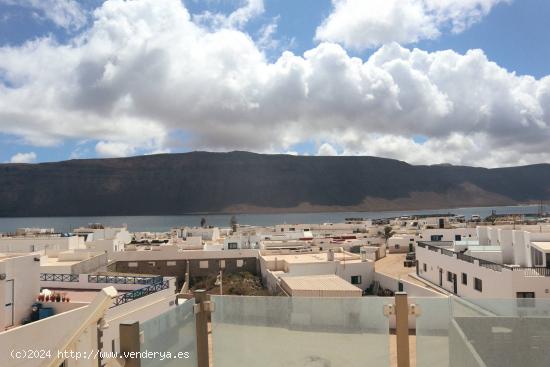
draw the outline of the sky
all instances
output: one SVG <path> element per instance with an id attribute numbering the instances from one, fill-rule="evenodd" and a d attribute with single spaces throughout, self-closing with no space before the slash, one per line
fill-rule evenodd
<path id="1" fill-rule="evenodd" d="M 253 152 L 310 155 L 363 155 L 398 159 L 413 164 L 445 164 L 499 167 L 550 162 L 550 34 L 549 29 L 550 1 L 544 0 L 79 0 L 0 0 L 0 163 L 34 163 L 87 158 L 105 158 L 201 150 L 214 151 L 248 150 Z"/>

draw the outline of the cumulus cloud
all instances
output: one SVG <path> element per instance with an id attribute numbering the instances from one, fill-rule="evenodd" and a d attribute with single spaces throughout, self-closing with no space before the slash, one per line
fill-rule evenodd
<path id="1" fill-rule="evenodd" d="M 455 33 L 460 33 L 487 15 L 494 6 L 500 3 L 505 3 L 512 0 L 332 0 L 333 11 L 316 30 L 316 39 L 323 41 L 337 42 L 351 48 L 358 49 L 373 48 L 387 43 L 396 42 L 403 44 L 414 43 L 424 39 L 435 39 L 444 31 L 448 29 Z"/>
<path id="2" fill-rule="evenodd" d="M 125 157 L 130 156 L 135 153 L 135 148 L 129 144 L 123 142 L 101 141 L 96 144 L 95 149 L 99 157 L 109 158 L 118 157 Z"/>
<path id="3" fill-rule="evenodd" d="M 317 155 L 320 156 L 337 156 L 338 154 L 337 150 L 330 144 L 328 143 L 323 143 L 319 148 L 317 152 Z"/>
<path id="4" fill-rule="evenodd" d="M 37 15 L 45 18 L 62 28 L 74 30 L 82 28 L 86 23 L 87 19 L 84 11 L 79 4 L 78 1 L 72 0 L 0 0 L 0 3 L 32 9 L 37 11 Z"/>
<path id="5" fill-rule="evenodd" d="M 33 152 L 30 152 L 26 153 L 18 153 L 12 156 L 9 162 L 12 163 L 32 163 L 36 161 L 37 157 L 37 155 Z"/>
<path id="6" fill-rule="evenodd" d="M 248 34 L 233 28 L 212 29 L 196 23 L 179 0 L 148 0 L 134 1 L 108 0 L 95 12 L 93 25 L 64 45 L 50 38 L 37 39 L 22 46 L 0 48 L 0 132 L 17 136 L 29 144 L 39 146 L 56 145 L 68 139 L 88 139 L 98 142 L 94 149 L 99 156 L 121 156 L 171 150 L 174 138 L 183 132 L 185 148 L 217 151 L 238 149 L 260 152 L 284 152 L 297 150 L 296 145 L 307 142 L 326 142 L 323 153 L 364 154 L 396 158 L 415 163 L 450 163 L 492 166 L 550 161 L 550 77 L 540 79 L 511 73 L 489 60 L 480 49 L 461 54 L 452 51 L 430 52 L 405 48 L 395 43 L 387 44 L 376 51 L 367 60 L 351 57 L 339 44 L 323 43 L 301 55 L 285 52 L 272 63 Z M 420 135 L 427 138 L 421 144 L 411 137 Z"/>
<path id="7" fill-rule="evenodd" d="M 193 17 L 195 22 L 209 27 L 213 29 L 224 28 L 235 28 L 239 29 L 244 27 L 250 20 L 264 13 L 265 9 L 263 0 L 245 0 L 243 5 L 228 15 L 221 13 L 206 11 Z"/>

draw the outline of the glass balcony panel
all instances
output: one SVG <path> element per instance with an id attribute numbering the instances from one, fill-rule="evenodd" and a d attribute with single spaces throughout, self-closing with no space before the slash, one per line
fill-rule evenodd
<path id="1" fill-rule="evenodd" d="M 393 299 L 373 297 L 349 298 L 258 297 L 230 296 L 213 296 L 216 309 L 212 315 L 213 357 L 215 367 L 259 366 L 265 367 L 286 366 L 337 366 L 356 367 L 368 365 L 372 367 L 387 367 L 389 363 L 389 320 L 383 313 L 384 304 L 393 303 Z"/>
<path id="2" fill-rule="evenodd" d="M 197 367 L 197 361 L 195 319 L 193 308 L 194 300 L 192 299 L 154 318 L 140 324 L 140 330 L 143 334 L 144 341 L 141 345 L 141 352 L 160 352 L 153 358 L 144 358 L 142 354 L 141 367 Z M 188 352 L 188 359 L 183 355 Z M 179 352 L 182 358 L 177 358 Z"/>
<path id="3" fill-rule="evenodd" d="M 409 298 L 409 303 L 413 303 L 419 306 L 421 314 L 416 320 L 416 367 L 449 367 L 449 327 L 451 319 L 450 300 L 446 297 L 437 298 L 419 297 L 417 298 Z"/>

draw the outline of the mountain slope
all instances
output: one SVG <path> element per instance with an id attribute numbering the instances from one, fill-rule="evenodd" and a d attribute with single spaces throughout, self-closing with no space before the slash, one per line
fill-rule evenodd
<path id="1" fill-rule="evenodd" d="M 178 214 L 202 212 L 246 211 L 371 210 L 439 208 L 458 206 L 503 205 L 550 199 L 550 165 L 546 164 L 518 167 L 491 169 L 456 166 L 415 166 L 395 160 L 371 157 L 317 157 L 278 155 L 265 155 L 243 152 L 219 153 L 195 152 L 182 154 L 169 154 L 112 159 L 76 160 L 52 163 L 32 164 L 0 164 L 0 216 L 144 215 Z"/>

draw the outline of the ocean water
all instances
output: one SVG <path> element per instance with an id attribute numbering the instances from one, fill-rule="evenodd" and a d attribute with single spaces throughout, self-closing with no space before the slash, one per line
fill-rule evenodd
<path id="1" fill-rule="evenodd" d="M 200 226 L 201 217 L 205 217 L 208 225 L 228 227 L 230 222 L 231 214 L 212 214 L 210 215 L 178 215 L 156 216 L 118 216 L 76 217 L 0 218 L 0 232 L 11 232 L 18 228 L 29 227 L 54 228 L 60 232 L 70 232 L 75 228 L 93 223 L 101 223 L 107 226 L 116 226 L 127 225 L 130 231 L 166 231 L 179 226 Z M 345 218 L 356 217 L 375 219 L 402 216 L 416 214 L 435 214 L 450 213 L 469 217 L 474 214 L 484 217 L 490 215 L 493 209 L 498 214 L 536 214 L 540 208 L 536 205 L 526 206 L 507 206 L 460 208 L 431 210 L 360 212 L 336 212 L 302 213 L 252 214 L 235 214 L 239 224 L 254 225 L 272 225 L 284 223 L 306 223 L 310 224 L 343 222 Z M 542 209 L 547 212 L 550 208 L 546 206 Z"/>

